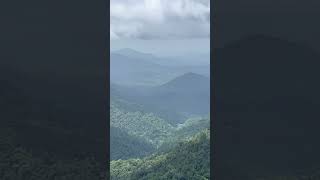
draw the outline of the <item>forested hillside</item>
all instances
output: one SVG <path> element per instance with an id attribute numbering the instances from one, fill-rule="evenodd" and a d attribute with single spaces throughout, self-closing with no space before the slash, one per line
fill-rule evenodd
<path id="1" fill-rule="evenodd" d="M 111 162 L 111 179 L 116 180 L 125 180 L 129 179 L 134 180 L 166 179 L 183 179 L 187 180 L 191 179 L 198 180 L 205 180 L 210 178 L 210 143 L 209 130 L 204 130 L 191 138 L 185 141 L 178 144 L 171 150 L 165 153 L 154 154 L 154 155 L 141 159 L 119 160 Z"/>
<path id="2" fill-rule="evenodd" d="M 175 123 L 174 126 L 142 106 L 136 103 L 131 102 L 122 98 L 121 95 L 114 92 L 111 97 L 111 107 L 110 111 L 111 119 L 111 129 L 110 133 L 111 143 L 111 180 L 144 179 L 200 179 L 209 179 L 209 160 L 210 156 L 209 135 L 210 121 L 208 116 L 193 118 L 188 118 L 180 124 Z"/>
<path id="3" fill-rule="evenodd" d="M 142 157 L 148 155 L 153 152 L 154 152 L 155 149 L 153 145 L 145 140 L 145 139 L 132 135 L 130 135 L 124 131 L 119 128 L 111 126 L 110 131 L 110 144 L 111 152 L 110 156 L 111 160 L 120 159 L 125 159 Z"/>
<path id="4" fill-rule="evenodd" d="M 130 135 L 139 137 L 150 143 L 155 146 L 160 145 L 164 139 L 171 135 L 174 128 L 164 120 L 156 116 L 151 113 L 146 113 L 138 111 L 132 112 L 124 111 L 112 103 L 111 104 L 111 108 L 110 112 L 111 118 L 111 126 L 116 127 L 125 131 Z"/>
<path id="5" fill-rule="evenodd" d="M 147 113 L 139 111 L 128 111 L 128 110 L 133 108 L 128 107 L 127 111 L 119 104 L 111 101 L 111 127 L 110 131 L 111 139 L 111 159 L 125 159 L 145 156 L 157 151 L 163 151 L 172 148 L 176 143 L 184 140 L 192 136 L 201 131 L 210 127 L 209 118 L 191 118 L 182 124 L 176 126 L 172 126 L 162 119 L 151 113 Z M 125 107 L 132 105 L 128 103 Z"/>

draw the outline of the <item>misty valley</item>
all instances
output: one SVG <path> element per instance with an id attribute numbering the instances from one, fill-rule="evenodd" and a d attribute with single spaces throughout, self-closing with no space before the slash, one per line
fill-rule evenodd
<path id="1" fill-rule="evenodd" d="M 112 180 L 145 179 L 210 179 L 210 77 L 210 70 L 209 65 L 195 61 L 183 61 L 183 58 L 158 57 L 126 48 L 111 52 L 110 65 L 111 78 L 110 91 L 110 161 L 110 175 Z"/>

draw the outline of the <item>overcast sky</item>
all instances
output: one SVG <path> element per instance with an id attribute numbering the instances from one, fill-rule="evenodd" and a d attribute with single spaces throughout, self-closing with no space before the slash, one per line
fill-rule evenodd
<path id="1" fill-rule="evenodd" d="M 137 50 L 158 54 L 179 54 L 188 52 L 193 53 L 204 53 L 209 52 L 210 24 L 210 0 L 111 0 L 110 3 L 111 10 L 110 19 L 110 27 L 111 49 L 128 48 L 133 48 Z"/>

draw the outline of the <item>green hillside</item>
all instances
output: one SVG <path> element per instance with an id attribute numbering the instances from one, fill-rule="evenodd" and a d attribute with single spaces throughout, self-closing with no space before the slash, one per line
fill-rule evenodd
<path id="1" fill-rule="evenodd" d="M 119 160 L 111 162 L 111 180 L 139 180 L 178 179 L 186 179 L 202 180 L 209 179 L 210 173 L 210 143 L 209 130 L 204 130 L 186 141 L 178 144 L 175 148 L 166 153 L 162 153 L 157 154 L 141 159 Z"/>
<path id="2" fill-rule="evenodd" d="M 128 87 L 112 84 L 111 89 L 111 104 L 110 108 L 111 132 L 111 148 L 110 150 L 111 160 L 110 164 L 111 168 L 110 175 L 112 180 L 173 180 L 177 179 L 184 180 L 202 180 L 209 179 L 210 173 L 210 146 L 209 139 L 210 119 L 207 112 L 209 97 L 207 92 L 209 88 L 207 84 L 208 79 L 192 73 L 189 73 L 181 77 L 177 78 L 162 86 L 145 88 L 143 87 Z M 190 86 L 189 82 L 194 82 L 195 85 Z"/>
<path id="3" fill-rule="evenodd" d="M 111 126 L 116 127 L 128 133 L 129 135 L 138 137 L 148 142 L 155 146 L 158 146 L 163 143 L 164 139 L 171 135 L 174 129 L 174 127 L 169 124 L 164 120 L 158 117 L 151 113 L 146 113 L 138 111 L 134 112 L 130 112 L 122 110 L 123 109 L 118 108 L 117 104 L 111 103 L 110 116 L 111 114 Z"/>
<path id="4" fill-rule="evenodd" d="M 167 152 L 167 151 L 172 149 L 179 142 L 187 140 L 195 135 L 200 132 L 206 129 L 210 129 L 210 119 L 208 118 L 193 118 L 189 119 L 185 122 L 183 124 L 179 124 L 179 126 L 174 129 L 173 135 L 167 138 L 161 146 L 157 149 L 159 153 L 160 152 Z"/>
<path id="5" fill-rule="evenodd" d="M 155 152 L 165 152 L 171 149 L 179 142 L 187 139 L 201 131 L 210 127 L 210 122 L 208 118 L 203 119 L 199 118 L 188 119 L 186 122 L 176 127 L 172 126 L 165 121 L 153 114 L 139 111 L 128 111 L 124 109 L 125 107 L 130 109 L 131 103 L 119 104 L 118 101 L 112 101 L 111 106 L 111 127 L 110 136 L 111 160 L 135 158 L 140 158 L 151 154 Z"/>
<path id="6" fill-rule="evenodd" d="M 133 136 L 131 136 L 125 132 L 118 128 L 114 127 L 111 126 L 110 131 L 110 148 L 111 152 L 110 156 L 111 160 L 124 159 L 135 158 L 142 157 L 148 155 L 154 151 L 155 149 L 151 144 L 140 138 Z"/>

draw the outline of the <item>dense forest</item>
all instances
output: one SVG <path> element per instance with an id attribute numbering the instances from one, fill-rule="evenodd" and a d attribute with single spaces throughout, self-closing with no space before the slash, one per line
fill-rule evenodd
<path id="1" fill-rule="evenodd" d="M 176 143 L 187 139 L 201 131 L 210 127 L 209 117 L 201 118 L 191 118 L 182 124 L 175 126 L 173 126 L 164 120 L 158 117 L 153 114 L 139 111 L 134 112 L 122 110 L 111 102 L 111 109 L 110 113 L 111 117 L 110 141 L 111 145 L 111 159 L 125 159 L 139 157 L 150 154 L 157 151 L 163 151 L 172 148 Z"/>
<path id="2" fill-rule="evenodd" d="M 121 180 L 130 179 L 134 180 L 165 179 L 186 179 L 184 180 L 193 179 L 197 179 L 202 180 L 209 179 L 210 175 L 210 165 L 209 152 L 210 154 L 209 130 L 203 130 L 203 131 L 195 135 L 191 138 L 185 141 L 179 143 L 172 149 L 164 153 L 159 153 L 140 159 L 118 160 L 111 162 L 111 178 L 115 180 Z"/>

